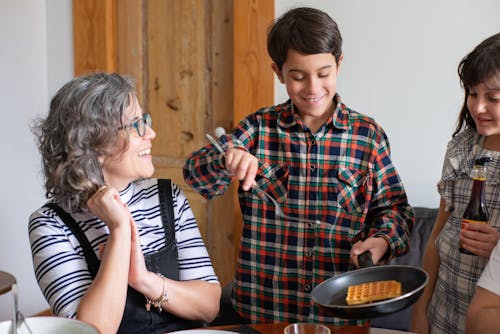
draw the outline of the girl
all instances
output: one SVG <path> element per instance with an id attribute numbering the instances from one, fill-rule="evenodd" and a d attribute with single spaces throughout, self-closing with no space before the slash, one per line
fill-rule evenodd
<path id="1" fill-rule="evenodd" d="M 419 301 L 415 304 L 410 331 L 421 333 L 464 333 L 467 309 L 476 288 L 476 283 L 484 268 L 492 251 L 500 236 L 500 185 L 498 181 L 500 170 L 500 34 L 495 34 L 482 42 L 459 63 L 458 71 L 460 79 L 465 91 L 465 100 L 458 119 L 458 124 L 448 145 L 441 179 L 437 185 L 441 198 L 439 213 L 427 245 L 422 264 L 423 268 L 429 273 L 430 279 Z M 470 223 L 466 230 L 461 230 L 461 219 L 470 196 L 472 185 L 470 174 L 474 161 L 482 157 L 488 157 L 485 193 L 489 212 L 489 224 Z M 459 251 L 459 243 L 473 255 L 465 254 Z"/>

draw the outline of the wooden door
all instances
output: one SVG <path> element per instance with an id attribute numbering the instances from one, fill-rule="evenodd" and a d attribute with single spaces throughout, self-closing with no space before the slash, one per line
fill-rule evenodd
<path id="1" fill-rule="evenodd" d="M 76 76 L 91 71 L 115 71 L 133 76 L 137 82 L 138 95 L 144 109 L 150 111 L 157 136 L 153 143 L 153 153 L 156 170 L 155 177 L 170 178 L 183 189 L 195 214 L 221 284 L 227 284 L 234 276 L 236 258 L 241 232 L 241 219 L 235 193 L 236 181 L 224 196 L 208 201 L 192 190 L 184 182 L 181 169 L 188 154 L 206 144 L 205 133 L 212 132 L 217 125 L 229 130 L 245 115 L 259 108 L 273 103 L 273 76 L 265 45 L 265 35 L 268 25 L 274 17 L 274 1 L 256 0 L 73 0 L 75 72 Z"/>

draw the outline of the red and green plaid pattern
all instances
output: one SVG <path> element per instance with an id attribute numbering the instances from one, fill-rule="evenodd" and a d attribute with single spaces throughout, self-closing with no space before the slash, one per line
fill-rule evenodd
<path id="1" fill-rule="evenodd" d="M 257 184 L 280 201 L 285 214 L 299 218 L 318 220 L 319 224 L 288 222 L 274 215 L 274 206 L 255 192 L 239 190 L 240 205 L 244 222 L 234 289 L 234 305 L 242 316 L 254 322 L 292 322 L 309 321 L 330 322 L 342 324 L 350 322 L 333 318 L 318 308 L 310 298 L 310 293 L 316 285 L 333 276 L 353 269 L 349 262 L 349 253 L 352 243 L 373 235 L 384 237 L 390 245 L 390 256 L 403 255 L 407 250 L 409 235 L 414 219 L 401 181 L 391 161 L 388 140 L 382 128 L 372 119 L 347 108 L 336 95 L 337 108 L 331 119 L 316 133 L 312 133 L 293 110 L 291 102 L 260 110 L 241 121 L 232 133 L 220 139 L 224 147 L 237 147 L 248 151 L 261 161 Z M 223 157 L 210 144 L 189 156 L 184 169 L 185 181 L 207 198 L 224 193 L 232 179 L 224 169 Z"/>

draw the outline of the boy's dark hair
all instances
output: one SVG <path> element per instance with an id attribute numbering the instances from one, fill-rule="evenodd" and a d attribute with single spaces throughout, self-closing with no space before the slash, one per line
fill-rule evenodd
<path id="1" fill-rule="evenodd" d="M 304 7 L 300 7 L 291 10 L 285 13 L 275 20 L 268 30 L 267 41 L 267 50 L 274 63 L 281 69 L 286 59 L 289 49 L 294 49 L 300 53 L 308 55 L 322 53 L 331 53 L 335 57 L 337 64 L 342 53 L 342 38 L 336 22 L 326 13 L 317 9 Z"/>
<path id="2" fill-rule="evenodd" d="M 470 88 L 482 83 L 484 83 L 491 79 L 496 75 L 500 75 L 500 33 L 497 33 L 484 40 L 462 59 L 458 67 L 458 74 L 463 88 L 465 92 L 464 102 L 458 119 L 457 126 L 453 134 L 453 137 L 459 133 L 464 128 L 471 128 L 476 129 L 476 125 L 467 106 L 467 100 L 470 92 Z"/>

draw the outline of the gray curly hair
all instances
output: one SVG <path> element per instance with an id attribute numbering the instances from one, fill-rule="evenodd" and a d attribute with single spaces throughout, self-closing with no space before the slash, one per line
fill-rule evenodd
<path id="1" fill-rule="evenodd" d="M 45 119 L 38 119 L 33 126 L 33 132 L 37 138 L 39 151 L 42 158 L 42 167 L 45 180 L 45 191 L 47 199 L 52 199 L 70 213 L 81 209 L 85 209 L 87 200 L 99 187 L 105 184 L 102 168 L 99 158 L 107 157 L 117 152 L 117 147 L 120 153 L 128 148 L 128 136 L 124 138 L 118 135 L 118 128 L 123 125 L 123 119 L 125 111 L 135 98 L 135 86 L 132 79 L 115 73 L 95 73 L 75 78 L 63 86 L 51 100 L 49 112 Z"/>

